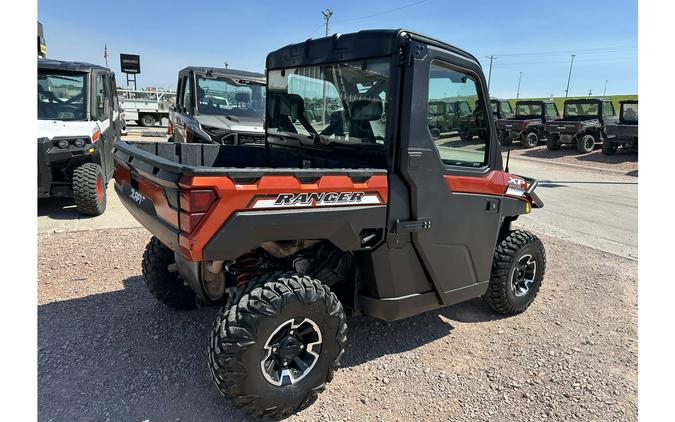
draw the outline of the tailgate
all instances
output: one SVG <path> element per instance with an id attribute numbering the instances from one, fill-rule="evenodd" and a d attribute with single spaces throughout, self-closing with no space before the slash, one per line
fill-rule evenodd
<path id="1" fill-rule="evenodd" d="M 578 131 L 578 122 L 563 122 L 555 121 L 553 122 L 547 122 L 545 125 L 545 131 L 554 133 L 558 132 L 565 133 L 574 133 Z"/>
<path id="2" fill-rule="evenodd" d="M 505 130 L 509 131 L 514 130 L 519 131 L 523 129 L 524 125 L 524 121 L 520 120 L 498 120 L 496 124 L 498 130 Z"/>
<path id="3" fill-rule="evenodd" d="M 124 142 L 117 142 L 114 153 L 115 165 L 115 189 L 123 204 L 132 215 L 149 231 L 167 246 L 174 250 L 180 250 L 179 243 L 180 228 L 179 223 L 179 190 L 178 185 L 181 175 L 181 165 Z M 148 143 L 147 149 L 173 149 L 173 145 L 164 143 Z"/>

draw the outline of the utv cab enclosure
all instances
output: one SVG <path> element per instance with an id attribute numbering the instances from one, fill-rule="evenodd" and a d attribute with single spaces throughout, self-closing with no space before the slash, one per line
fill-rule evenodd
<path id="1" fill-rule="evenodd" d="M 606 99 L 574 99 L 564 101 L 563 119 L 546 123 L 544 129 L 548 133 L 547 146 L 549 150 L 558 150 L 562 144 L 576 144 L 579 153 L 589 153 L 593 151 L 596 143 L 604 140 L 604 125 L 616 122 L 614 106 L 610 100 Z"/>
<path id="2" fill-rule="evenodd" d="M 204 143 L 230 145 L 251 144 L 264 145 L 264 137 L 265 76 L 263 74 L 231 69 L 196 67 L 187 67 L 180 71 L 178 77 L 176 106 L 169 113 L 169 140 L 178 143 Z"/>
<path id="3" fill-rule="evenodd" d="M 501 99 L 491 99 L 490 102 L 491 107 L 493 116 L 495 120 L 512 118 L 514 114 L 513 109 L 509 101 Z"/>
<path id="4" fill-rule="evenodd" d="M 605 138 L 603 142 L 603 154 L 608 155 L 614 154 L 620 146 L 624 149 L 631 148 L 637 149 L 638 143 L 638 100 L 626 100 L 620 102 L 619 121 L 613 124 L 605 124 Z"/>
<path id="5" fill-rule="evenodd" d="M 536 296 L 545 271 L 545 251 L 539 238 L 525 231 L 510 229 L 517 217 L 543 205 L 534 192 L 537 181 L 504 172 L 483 73 L 475 56 L 437 40 L 403 30 L 373 30 L 309 40 L 274 51 L 267 56 L 266 146 L 145 143 L 119 143 L 116 150 L 116 189 L 124 205 L 154 236 L 146 248 L 142 268 L 147 287 L 162 303 L 187 310 L 206 303 L 223 304 L 209 341 L 209 365 L 215 385 L 237 406 L 256 416 L 282 417 L 311 404 L 335 370 L 346 343 L 346 311 L 392 321 L 481 296 L 497 313 L 514 314 L 524 311 Z M 469 143 L 454 132 L 434 140 L 428 126 L 429 104 L 449 96 L 475 103 L 474 137 Z M 304 112 L 319 97 L 327 118 L 310 121 Z"/>
<path id="6" fill-rule="evenodd" d="M 120 139 L 122 127 L 114 72 L 107 68 L 91 64 L 44 59 L 38 59 L 37 98 L 38 120 L 38 197 L 73 197 L 78 210 L 83 214 L 96 215 L 102 214 L 106 207 L 106 188 L 108 180 L 112 178 L 114 165 L 112 153 L 114 142 Z"/>
<path id="7" fill-rule="evenodd" d="M 496 123 L 498 137 L 502 146 L 508 146 L 515 140 L 520 142 L 525 148 L 533 148 L 548 135 L 544 131 L 545 122 L 554 121 L 560 118 L 557 107 L 553 101 L 517 101 L 516 108 L 515 116 L 511 118 L 499 119 Z"/>

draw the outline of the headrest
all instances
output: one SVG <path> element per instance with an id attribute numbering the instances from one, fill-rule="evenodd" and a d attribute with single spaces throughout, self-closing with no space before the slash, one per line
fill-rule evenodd
<path id="1" fill-rule="evenodd" d="M 381 101 L 377 100 L 373 101 L 367 100 L 357 100 L 351 103 L 351 120 L 371 121 L 378 120 L 382 117 L 383 111 L 383 106 Z"/>
<path id="2" fill-rule="evenodd" d="M 304 101 L 301 96 L 296 94 L 278 93 L 269 93 L 271 102 L 276 103 L 278 112 L 280 115 L 284 115 L 293 118 L 297 118 L 304 114 Z"/>
<path id="3" fill-rule="evenodd" d="M 250 94 L 246 92 L 236 92 L 235 95 L 235 101 L 237 102 L 241 102 L 246 103 L 250 102 Z"/>

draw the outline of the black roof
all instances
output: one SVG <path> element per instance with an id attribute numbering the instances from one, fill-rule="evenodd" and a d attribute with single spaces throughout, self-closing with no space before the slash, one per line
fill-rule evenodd
<path id="1" fill-rule="evenodd" d="M 75 62 L 65 61 L 50 59 L 46 59 L 38 58 L 38 68 L 41 68 L 57 70 L 63 70 L 79 72 L 89 72 L 95 69 L 98 69 L 110 72 L 111 70 L 103 66 L 82 62 Z"/>
<path id="2" fill-rule="evenodd" d="M 638 100 L 636 99 L 631 99 L 627 100 L 622 100 L 618 102 L 621 104 L 637 104 L 638 102 Z"/>
<path id="3" fill-rule="evenodd" d="M 517 102 L 516 100 L 516 105 L 521 104 L 555 104 L 555 102 L 551 100 L 518 100 Z"/>
<path id="4" fill-rule="evenodd" d="M 565 100 L 565 103 L 573 103 L 571 104 L 578 103 L 594 103 L 611 102 L 611 100 L 604 98 L 600 99 L 596 98 L 578 98 L 576 99 L 571 99 Z"/>
<path id="5" fill-rule="evenodd" d="M 194 66 L 189 66 L 179 71 L 179 73 L 190 71 L 206 74 L 210 73 L 219 76 L 229 77 L 236 78 L 257 80 L 264 83 L 265 81 L 265 75 L 261 73 L 225 68 L 204 67 Z"/>
<path id="6" fill-rule="evenodd" d="M 290 44 L 268 54 L 266 64 L 268 69 L 308 65 L 330 62 L 337 62 L 362 58 L 383 57 L 398 53 L 401 44 L 409 40 L 417 41 L 443 49 L 451 51 L 479 65 L 478 60 L 471 54 L 454 46 L 428 36 L 403 29 L 374 29 L 345 34 L 337 34 L 327 37 L 312 39 L 308 39 L 302 43 Z"/>

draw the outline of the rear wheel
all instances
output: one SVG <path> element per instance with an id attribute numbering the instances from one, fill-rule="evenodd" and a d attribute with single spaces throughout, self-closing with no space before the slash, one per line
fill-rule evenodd
<path id="1" fill-rule="evenodd" d="M 282 418 L 298 411 L 313 403 L 325 386 L 332 378 L 346 343 L 346 320 L 342 306 L 333 292 L 318 280 L 296 273 L 265 273 L 248 282 L 243 294 L 237 294 L 238 300 L 233 301 L 221 311 L 211 334 L 208 348 L 209 366 L 214 382 L 224 396 L 232 401 L 233 405 L 256 417 Z"/>
<path id="2" fill-rule="evenodd" d="M 500 242 L 495 250 L 489 286 L 483 297 L 484 301 L 496 312 L 511 315 L 520 313 L 527 309 L 537 295 L 544 275 L 546 263 L 545 249 L 540 239 L 527 231 L 515 230 Z"/>
<path id="3" fill-rule="evenodd" d="M 438 139 L 441 135 L 441 131 L 437 128 L 433 128 L 430 130 L 433 139 Z"/>
<path id="4" fill-rule="evenodd" d="M 158 300 L 164 304 L 174 308 L 185 310 L 197 309 L 198 305 L 198 300 L 196 294 L 180 277 L 175 267 L 176 266 L 174 254 L 171 250 L 159 241 L 156 237 L 152 237 L 145 250 L 142 263 L 142 272 L 146 286 L 152 295 Z"/>
<path id="5" fill-rule="evenodd" d="M 106 189 L 106 183 L 102 168 L 97 163 L 85 163 L 75 169 L 73 173 L 73 193 L 76 206 L 79 212 L 83 214 L 96 216 L 101 214 L 105 211 L 107 202 Z"/>
<path id="6" fill-rule="evenodd" d="M 504 131 L 499 134 L 499 141 L 502 146 L 509 146 L 512 144 L 512 140 L 507 132 Z"/>
<path id="7" fill-rule="evenodd" d="M 619 145 L 610 142 L 609 140 L 605 139 L 603 142 L 602 149 L 602 153 L 605 155 L 613 155 L 617 152 L 618 146 Z"/>
<path id="8" fill-rule="evenodd" d="M 561 144 L 559 140 L 559 135 L 557 134 L 550 134 L 548 138 L 547 137 L 547 141 L 546 145 L 548 150 L 558 150 L 561 148 Z"/>
<path id="9" fill-rule="evenodd" d="M 146 114 L 141 117 L 141 123 L 142 125 L 147 127 L 154 126 L 156 122 L 154 115 Z"/>
<path id="10" fill-rule="evenodd" d="M 580 153 L 589 153 L 593 151 L 595 144 L 595 139 L 593 135 L 587 134 L 582 137 L 581 139 L 577 139 L 577 151 Z"/>
<path id="11" fill-rule="evenodd" d="M 526 135 L 521 143 L 522 143 L 524 147 L 528 148 L 532 148 L 537 146 L 539 142 L 539 138 L 537 134 L 534 132 L 530 132 L 526 134 Z"/>

